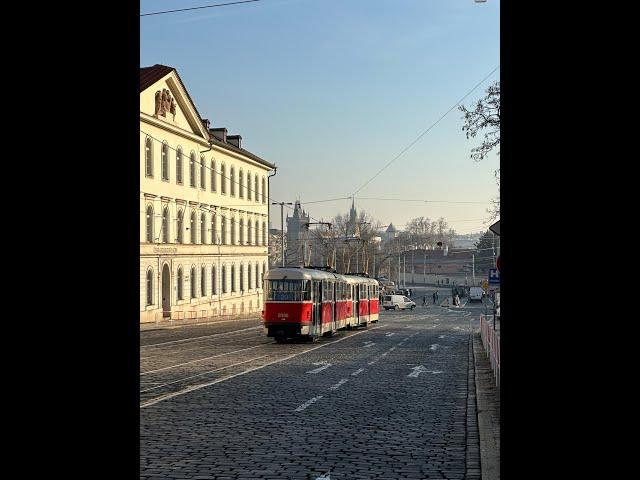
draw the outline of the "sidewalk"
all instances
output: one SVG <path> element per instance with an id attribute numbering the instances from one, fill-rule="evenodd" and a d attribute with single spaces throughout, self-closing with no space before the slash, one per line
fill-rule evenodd
<path id="1" fill-rule="evenodd" d="M 214 317 L 198 318 L 194 319 L 168 320 L 168 319 L 157 322 L 140 323 L 140 332 L 163 329 L 177 328 L 185 326 L 216 324 L 220 324 L 234 322 L 261 321 L 261 317 L 259 313 L 254 313 L 242 316 L 238 315 L 222 315 Z"/>
<path id="2" fill-rule="evenodd" d="M 479 333 L 473 333 L 473 347 L 475 363 L 475 376 L 478 425 L 480 441 L 481 472 L 483 480 L 499 480 L 500 476 L 500 391 L 495 385 L 495 379 Z"/>

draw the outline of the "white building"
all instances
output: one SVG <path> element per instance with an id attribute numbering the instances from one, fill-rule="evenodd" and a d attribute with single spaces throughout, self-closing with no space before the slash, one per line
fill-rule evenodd
<path id="1" fill-rule="evenodd" d="M 245 314 L 261 311 L 262 295 L 262 278 L 268 267 L 268 176 L 274 165 L 243 149 L 240 135 L 228 136 L 225 128 L 209 128 L 209 120 L 202 119 L 175 68 L 160 65 L 140 68 L 140 322 L 149 322 L 169 317 L 176 319 Z"/>

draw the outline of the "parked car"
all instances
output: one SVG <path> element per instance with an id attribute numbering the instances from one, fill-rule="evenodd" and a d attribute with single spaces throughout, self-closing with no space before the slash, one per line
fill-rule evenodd
<path id="1" fill-rule="evenodd" d="M 471 287 L 469 293 L 469 301 L 471 302 L 476 301 L 480 301 L 481 302 L 483 298 L 485 293 L 483 289 L 480 287 Z"/>
<path id="2" fill-rule="evenodd" d="M 392 309 L 397 310 L 401 309 L 404 310 L 408 308 L 412 310 L 416 307 L 416 303 L 412 301 L 404 295 L 385 295 L 383 301 L 383 306 L 386 311 Z"/>

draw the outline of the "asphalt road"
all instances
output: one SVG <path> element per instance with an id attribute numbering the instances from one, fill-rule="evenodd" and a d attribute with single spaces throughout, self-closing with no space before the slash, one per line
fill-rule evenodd
<path id="1" fill-rule="evenodd" d="M 419 306 L 413 311 L 381 311 L 380 321 L 363 330 L 346 331 L 314 343 L 277 344 L 264 335 L 258 320 L 186 327 L 141 332 L 140 417 L 140 479 L 369 479 L 480 478 L 472 352 L 469 333 L 485 307 L 478 304 L 460 308 L 426 307 Z"/>

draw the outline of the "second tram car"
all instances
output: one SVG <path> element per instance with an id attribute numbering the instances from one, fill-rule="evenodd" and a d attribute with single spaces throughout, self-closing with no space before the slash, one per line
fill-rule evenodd
<path id="1" fill-rule="evenodd" d="M 379 320 L 379 285 L 377 281 L 368 277 L 353 275 L 343 275 L 322 270 L 309 268 L 282 267 L 269 270 L 265 275 L 264 280 L 265 301 L 263 315 L 263 322 L 265 333 L 279 341 L 300 336 L 315 339 L 321 336 L 332 336 L 337 330 L 366 326 Z"/>

